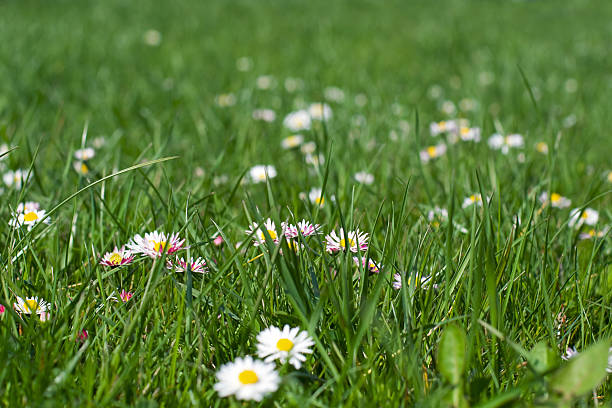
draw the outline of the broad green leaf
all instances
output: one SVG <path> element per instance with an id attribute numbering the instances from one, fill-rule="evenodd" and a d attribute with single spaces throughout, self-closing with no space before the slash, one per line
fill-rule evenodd
<path id="1" fill-rule="evenodd" d="M 587 393 L 599 385 L 606 375 L 606 369 L 608 364 L 609 342 L 605 341 L 596 344 L 570 360 L 568 364 L 556 372 L 550 379 L 550 388 L 560 394 L 566 399 L 572 399 Z"/>
<path id="2" fill-rule="evenodd" d="M 466 336 L 463 329 L 455 325 L 450 325 L 444 330 L 439 344 L 438 353 L 438 366 L 441 373 L 451 384 L 459 384 L 462 379 L 466 364 Z"/>
<path id="3" fill-rule="evenodd" d="M 535 345 L 532 350 L 530 350 L 527 357 L 529 363 L 536 372 L 540 374 L 543 374 L 551 370 L 557 366 L 559 362 L 558 354 L 552 350 L 546 343 L 540 342 Z"/>

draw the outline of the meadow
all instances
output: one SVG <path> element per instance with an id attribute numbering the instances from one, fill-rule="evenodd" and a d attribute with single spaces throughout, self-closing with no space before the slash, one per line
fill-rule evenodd
<path id="1" fill-rule="evenodd" d="M 608 406 L 611 402 L 612 236 L 612 139 L 609 128 L 612 84 L 612 3 L 602 0 L 542 1 L 335 1 L 223 0 L 161 2 L 110 0 L 99 2 L 7 0 L 0 3 L 0 328 L 0 407 L 357 406 L 480 407 L 527 406 L 576 407 Z"/>

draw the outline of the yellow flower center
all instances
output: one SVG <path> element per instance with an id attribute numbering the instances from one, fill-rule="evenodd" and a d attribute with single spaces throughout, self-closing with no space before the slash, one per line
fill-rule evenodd
<path id="1" fill-rule="evenodd" d="M 83 174 L 87 174 L 89 171 L 88 166 L 84 163 L 82 163 L 80 167 L 82 175 Z"/>
<path id="2" fill-rule="evenodd" d="M 30 313 L 35 312 L 39 309 L 39 306 L 36 300 L 34 299 L 27 299 L 24 304 L 26 312 L 26 313 Z"/>
<path id="3" fill-rule="evenodd" d="M 446 128 L 446 122 L 444 121 L 442 121 L 438 123 L 438 126 L 440 131 L 444 131 Z"/>
<path id="4" fill-rule="evenodd" d="M 292 341 L 286 338 L 282 338 L 278 340 L 277 345 L 276 345 L 278 350 L 289 352 L 293 347 L 293 345 L 294 345 Z"/>
<path id="5" fill-rule="evenodd" d="M 436 155 L 436 148 L 435 146 L 431 146 L 427 148 L 427 152 L 430 157 L 435 157 Z"/>
<path id="6" fill-rule="evenodd" d="M 581 216 L 582 219 L 587 219 L 588 217 L 588 215 L 586 211 L 584 211 Z"/>
<path id="7" fill-rule="evenodd" d="M 610 172 L 609 172 L 607 177 L 608 181 L 612 183 L 612 171 Z"/>
<path id="8" fill-rule="evenodd" d="M 588 232 L 589 236 L 594 237 L 597 235 L 596 231 L 593 229 L 592 229 Z"/>
<path id="9" fill-rule="evenodd" d="M 159 241 L 161 242 L 152 241 L 154 250 L 157 252 L 161 252 L 164 250 L 166 243 L 166 241 Z"/>
<path id="10" fill-rule="evenodd" d="M 118 253 L 113 253 L 109 258 L 110 262 L 115 265 L 119 265 L 120 264 L 122 260 L 122 256 Z"/>
<path id="11" fill-rule="evenodd" d="M 543 142 L 540 142 L 536 144 L 536 148 L 538 152 L 543 153 L 547 152 L 548 148 L 547 144 Z"/>
<path id="12" fill-rule="evenodd" d="M 37 213 L 32 211 L 27 213 L 24 216 L 24 221 L 27 222 L 31 222 L 35 221 L 39 218 Z"/>
<path id="13" fill-rule="evenodd" d="M 435 221 L 431 224 L 436 228 L 438 228 L 440 225 L 441 224 L 437 221 Z"/>
<path id="14" fill-rule="evenodd" d="M 325 199 L 323 197 L 319 197 L 315 199 L 315 203 L 321 206 L 325 204 L 324 203 Z"/>
<path id="15" fill-rule="evenodd" d="M 290 136 L 286 138 L 286 142 L 287 146 L 292 147 L 296 147 L 299 143 L 299 138 L 296 136 Z M 299 121 L 298 126 L 302 126 L 302 123 L 303 122 Z"/>
<path id="16" fill-rule="evenodd" d="M 239 381 L 244 385 L 254 384 L 258 382 L 258 377 L 256 373 L 252 370 L 243 370 L 239 375 Z"/>
<path id="17" fill-rule="evenodd" d="M 340 240 L 340 245 L 342 248 L 346 248 L 346 242 L 344 238 Z M 355 241 L 351 238 L 349 238 L 349 247 L 353 247 L 355 245 Z"/>
<path id="18" fill-rule="evenodd" d="M 268 229 L 267 231 L 269 235 L 272 240 L 276 240 L 277 238 L 277 234 L 275 231 Z M 265 241 L 265 236 L 263 232 L 260 232 L 260 237 L 261 241 Z"/>
<path id="19" fill-rule="evenodd" d="M 551 196 L 551 202 L 555 203 L 561 200 L 561 195 L 557 193 L 552 193 Z"/>
<path id="20" fill-rule="evenodd" d="M 460 130 L 461 134 L 464 135 L 468 134 L 470 130 L 468 127 L 462 127 Z"/>

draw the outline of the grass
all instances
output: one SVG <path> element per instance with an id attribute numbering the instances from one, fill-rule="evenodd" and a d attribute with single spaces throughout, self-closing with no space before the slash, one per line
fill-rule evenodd
<path id="1" fill-rule="evenodd" d="M 610 404 L 610 380 L 603 372 L 610 332 L 612 279 L 610 233 L 598 239 L 579 239 L 590 227 L 569 227 L 570 209 L 590 207 L 600 211 L 596 231 L 604 231 L 611 218 L 609 99 L 611 58 L 608 51 L 612 7 L 607 1 L 573 1 L 561 6 L 550 1 L 333 2 L 262 1 L 82 2 L 25 0 L 0 3 L 0 143 L 16 148 L 2 158 L 3 172 L 21 168 L 29 174 L 22 190 L 5 185 L 1 196 L 0 303 L 8 307 L 0 319 L 0 405 L 5 406 L 241 406 L 233 397 L 221 399 L 213 389 L 219 366 L 256 351 L 256 335 L 266 327 L 288 324 L 308 331 L 315 341 L 314 352 L 300 370 L 281 365 L 282 386 L 261 404 L 268 406 L 592 406 Z M 204 275 L 168 272 L 163 259 L 138 258 L 132 265 L 111 269 L 97 264 L 101 255 L 134 236 L 155 230 L 179 233 L 189 247 L 181 256 L 206 258 L 210 271 Z M 283 116 L 303 105 L 324 100 L 327 86 L 341 87 L 345 101 L 330 102 L 334 117 L 302 133 L 325 159 L 317 166 L 306 163 L 299 150 L 282 150 Z M 296 256 L 284 244 L 252 246 L 246 228 L 269 217 L 276 222 L 306 219 L 321 224 L 324 234 L 306 241 L 307 247 Z M 460 116 L 481 128 L 483 141 L 454 143 L 442 157 L 423 164 L 418 152 L 446 138 L 430 136 L 429 122 Z M 383 267 L 377 275 L 355 266 L 349 253 L 332 256 L 325 253 L 324 235 L 343 226 L 371 233 L 367 255 Z M 50 225 L 16 229 L 8 224 L 19 202 L 36 201 L 49 212 Z M 40 296 L 51 304 L 51 317 L 45 322 L 17 314 L 11 307 L 18 296 Z M 488 147 L 487 138 L 495 132 L 523 134 L 526 145 L 505 155 Z M 73 171 L 73 152 L 104 138 L 85 176 Z M 243 183 L 250 166 L 273 164 L 279 175 L 265 183 Z M 573 201 L 568 210 L 541 206 L 541 192 L 557 192 Z M 252 111 L 259 108 L 273 108 L 278 116 L 272 124 L 253 120 Z M 320 209 L 299 195 L 322 187 L 326 201 Z M 487 205 L 462 208 L 463 198 L 478 193 L 491 198 Z M 142 35 L 151 28 L 162 34 L 160 46 L 146 46 Z M 272 90 L 257 89 L 256 78 L 272 74 L 277 84 Z M 448 209 L 448 220 L 429 221 L 427 213 L 436 206 Z M 223 108 L 215 104 L 216 95 L 232 92 L 237 104 Z M 135 294 L 127 304 L 108 300 L 122 288 Z M 559 360 L 567 347 L 577 347 L 581 356 L 567 363 Z M 292 93 L 284 88 L 286 78 L 301 78 L 304 87 Z M 355 182 L 354 173 L 369 171 L 376 181 L 369 185 Z M 236 60 L 249 56 L 251 70 L 237 70 Z M 443 113 L 443 101 L 454 101 L 458 113 Z M 404 279 L 400 291 L 391 287 L 396 272 Z M 548 143 L 548 154 L 537 152 L 536 142 Z M 89 332 L 86 342 L 76 340 L 84 328 Z M 225 242 L 219 247 L 211 241 L 220 234 Z"/>

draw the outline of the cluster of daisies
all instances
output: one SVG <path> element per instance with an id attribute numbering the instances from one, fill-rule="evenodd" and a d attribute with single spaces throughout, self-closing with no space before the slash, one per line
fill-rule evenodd
<path id="1" fill-rule="evenodd" d="M 217 382 L 213 387 L 222 398 L 233 395 L 239 400 L 250 400 L 261 401 L 266 395 L 274 392 L 278 389 L 281 382 L 281 377 L 273 361 L 277 361 L 283 365 L 287 363 L 296 369 L 300 369 L 302 363 L 306 361 L 306 355 L 312 353 L 313 340 L 305 331 L 285 325 L 282 330 L 274 326 L 266 328 L 257 335 L 257 355 L 261 360 L 248 356 L 235 358 L 235 360 L 220 367 L 216 374 Z"/>

